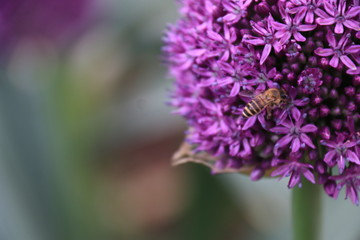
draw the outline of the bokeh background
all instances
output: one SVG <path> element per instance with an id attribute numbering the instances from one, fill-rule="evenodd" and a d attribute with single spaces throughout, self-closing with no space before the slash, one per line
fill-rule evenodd
<path id="1" fill-rule="evenodd" d="M 170 163 L 171 156 L 181 143 L 186 126 L 184 120 L 170 114 L 172 109 L 165 104 L 172 82 L 161 57 L 161 36 L 167 24 L 176 22 L 178 1 L 172 0 L 0 0 L 0 226 L 0 240 L 123 240 L 186 240 L 255 239 L 278 240 L 291 238 L 290 192 L 286 187 L 286 180 L 280 181 L 265 179 L 252 183 L 247 176 L 233 175 L 212 176 L 206 167 L 191 164 L 173 168 Z M 335 201 L 324 196 L 322 239 L 334 239 L 353 240 L 360 239 L 359 229 L 360 211 L 348 201 Z"/>

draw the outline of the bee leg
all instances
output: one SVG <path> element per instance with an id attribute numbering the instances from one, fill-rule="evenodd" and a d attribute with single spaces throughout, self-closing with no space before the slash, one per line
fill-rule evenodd
<path id="1" fill-rule="evenodd" d="M 271 104 L 266 108 L 267 112 L 267 117 L 266 115 L 267 119 L 270 119 L 272 116 L 272 111 L 276 105 L 277 104 Z"/>
<path id="2" fill-rule="evenodd" d="M 266 118 L 269 119 L 270 119 L 272 114 L 271 111 L 271 107 L 267 107 L 266 110 L 267 111 Z"/>

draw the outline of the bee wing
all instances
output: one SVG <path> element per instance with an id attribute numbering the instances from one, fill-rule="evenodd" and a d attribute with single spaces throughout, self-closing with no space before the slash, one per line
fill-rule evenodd
<path id="1" fill-rule="evenodd" d="M 253 91 L 247 90 L 243 90 L 239 92 L 239 94 L 241 97 L 252 98 L 256 95 Z"/>

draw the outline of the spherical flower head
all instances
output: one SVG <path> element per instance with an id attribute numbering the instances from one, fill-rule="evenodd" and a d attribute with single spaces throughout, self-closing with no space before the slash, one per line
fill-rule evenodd
<path id="1" fill-rule="evenodd" d="M 289 177 L 288 188 L 301 186 L 302 181 L 309 181 L 314 184 L 322 184 L 326 193 L 330 196 L 336 198 L 341 188 L 346 185 L 347 196 L 357 205 L 358 201 L 357 192 L 360 188 L 360 159 L 360 120 L 357 106 L 360 102 L 360 8 L 357 0 L 294 0 L 289 1 L 213 0 L 182 0 L 181 19 L 174 25 L 170 25 L 165 33 L 163 53 L 171 74 L 176 80 L 171 96 L 171 105 L 175 107 L 175 112 L 181 115 L 188 121 L 189 129 L 186 136 L 186 142 L 190 145 L 191 161 L 199 162 L 211 167 L 213 173 L 234 172 L 247 173 L 252 180 L 259 180 L 264 176 L 281 177 Z M 273 89 L 277 89 L 278 95 L 271 95 Z"/>

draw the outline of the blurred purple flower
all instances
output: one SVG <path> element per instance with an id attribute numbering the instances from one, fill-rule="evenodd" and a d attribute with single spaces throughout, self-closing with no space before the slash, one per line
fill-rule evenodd
<path id="1" fill-rule="evenodd" d="M 315 179 L 314 175 L 311 170 L 313 170 L 313 166 L 310 164 L 303 163 L 299 162 L 299 158 L 298 154 L 291 154 L 290 156 L 290 160 L 284 160 L 274 159 L 273 164 L 273 165 L 277 166 L 277 169 L 272 172 L 270 176 L 281 176 L 280 179 L 284 177 L 289 177 L 290 175 L 290 179 L 288 185 L 289 188 L 292 188 L 298 185 L 301 187 L 301 175 L 302 175 L 307 179 L 314 184 L 315 184 Z"/>
<path id="2" fill-rule="evenodd" d="M 267 171 L 272 171 L 272 176 L 291 176 L 288 184 L 290 188 L 301 185 L 300 176 L 304 176 L 306 181 L 323 184 L 325 192 L 332 197 L 336 197 L 342 186 L 347 186 L 347 195 L 356 205 L 358 201 L 360 153 L 360 115 L 357 111 L 360 103 L 360 55 L 359 34 L 360 8 L 357 0 L 344 1 L 320 0 L 260 1 L 242 0 L 182 0 L 182 17 L 177 24 L 170 26 L 164 36 L 165 45 L 163 51 L 171 73 L 176 79 L 171 102 L 177 113 L 186 118 L 190 127 L 186 139 L 198 151 L 204 151 L 217 157 L 215 164 L 217 168 L 225 168 L 241 172 L 242 169 L 249 169 L 251 180 L 259 180 Z M 251 93 L 253 97 L 270 88 L 281 88 L 286 92 L 287 100 L 285 104 L 270 109 L 271 117 L 264 108 L 248 118 L 242 117 L 242 111 L 252 98 L 246 93 Z"/>
<path id="3" fill-rule="evenodd" d="M 345 168 L 346 161 L 347 162 L 351 162 L 360 165 L 360 161 L 358 156 L 351 149 L 356 145 L 356 141 L 346 140 L 345 142 L 345 136 L 342 134 L 338 134 L 336 141 L 322 140 L 320 143 L 326 146 L 330 149 L 324 156 L 324 161 L 330 166 L 334 166 L 337 162 L 337 164 L 339 168 L 339 172 L 342 173 Z"/>
<path id="4" fill-rule="evenodd" d="M 64 0 L 60 1 L 54 0 L 40 0 L 34 1 L 30 0 L 26 1 L 20 0 L 6 0 L 2 2 L 0 10 L 0 41 L 3 48 L 15 45 L 19 41 L 25 38 L 32 37 L 39 37 L 54 40 L 66 40 L 77 33 L 85 23 L 86 18 L 90 5 L 91 0 L 79 0 L 75 1 L 69 0 Z"/>
<path id="5" fill-rule="evenodd" d="M 342 175 L 331 177 L 331 180 L 333 180 L 337 181 L 336 187 L 333 191 L 333 196 L 331 197 L 337 198 L 340 191 L 345 185 L 346 189 L 346 198 L 350 198 L 350 199 L 355 205 L 359 205 L 359 202 L 358 191 L 360 191 L 360 168 L 358 167 L 353 167 L 345 170 Z"/>

